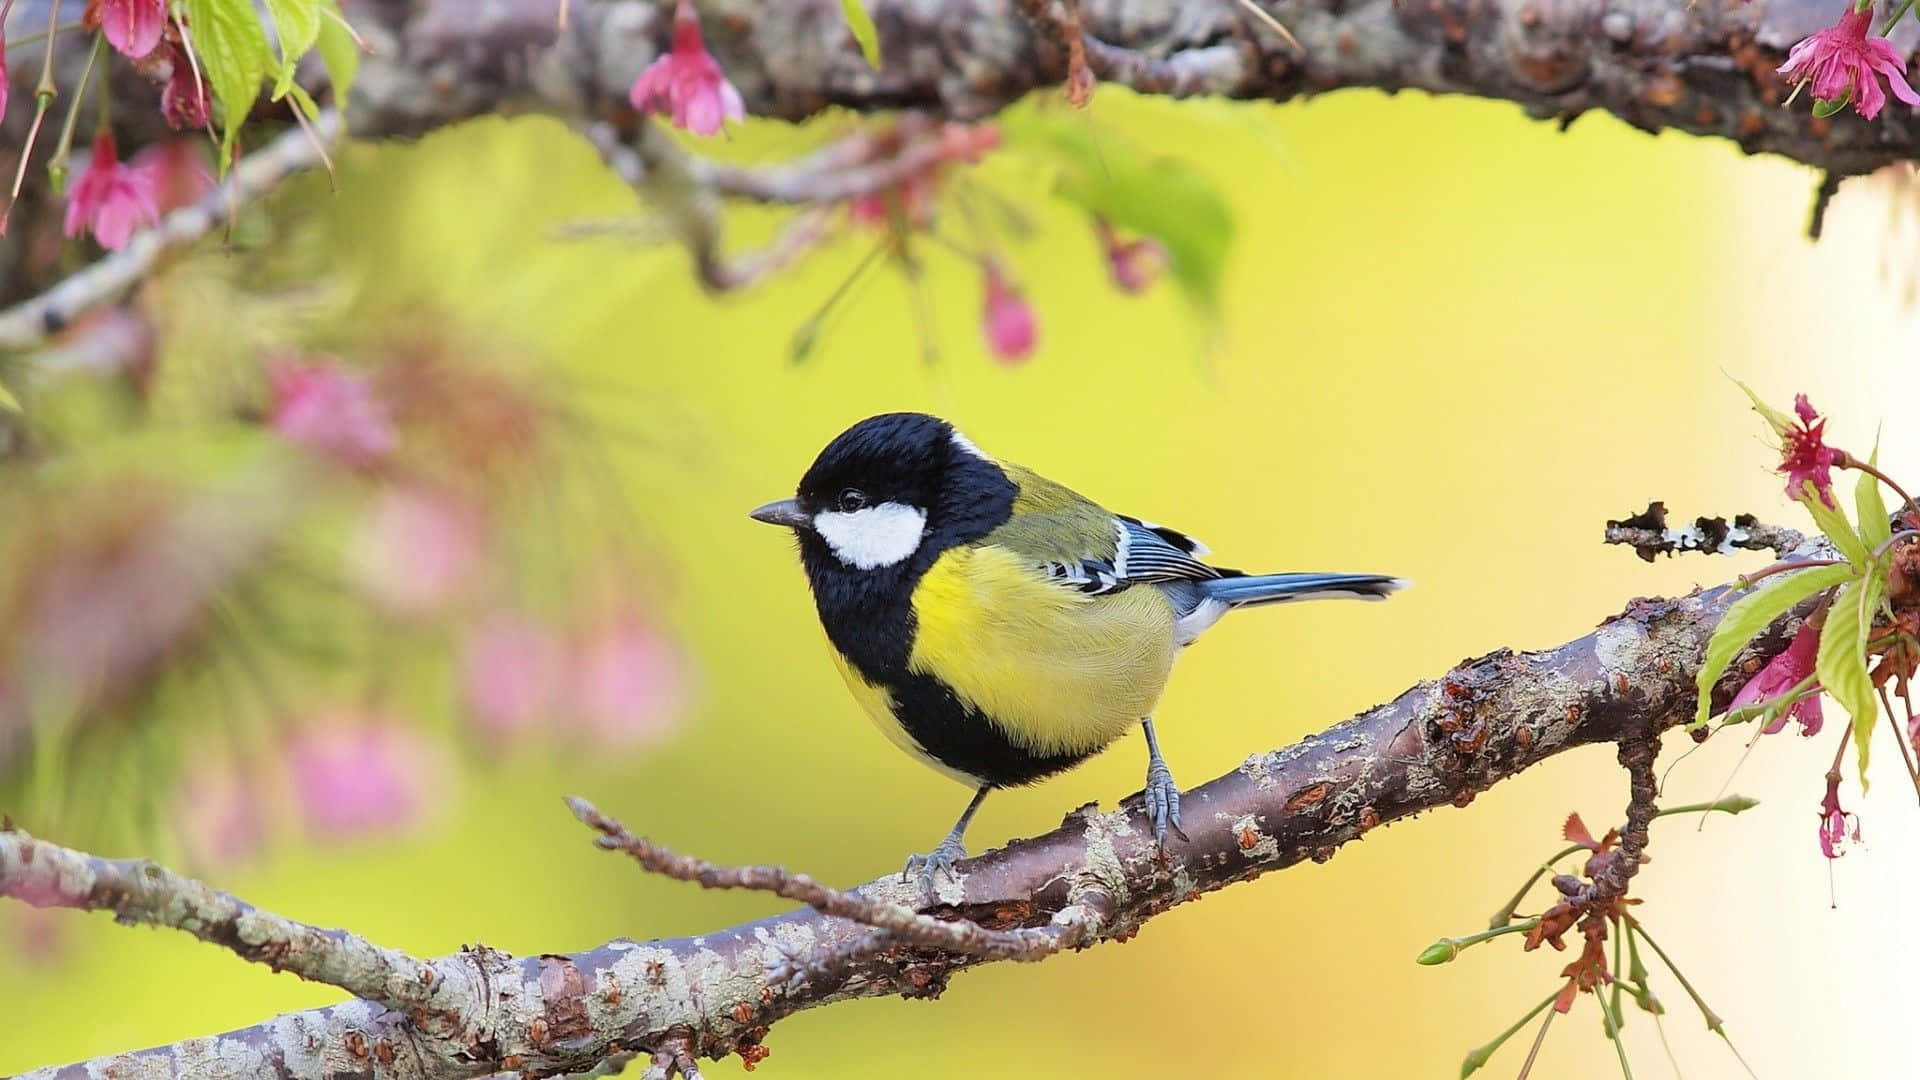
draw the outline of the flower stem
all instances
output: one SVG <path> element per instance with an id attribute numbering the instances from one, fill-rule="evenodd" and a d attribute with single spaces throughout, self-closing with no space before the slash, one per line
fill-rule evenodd
<path id="1" fill-rule="evenodd" d="M 1497 911 L 1489 921 L 1489 928 L 1496 930 L 1510 925 L 1517 907 L 1535 884 L 1561 859 L 1586 849 L 1584 845 L 1574 844 L 1556 853 L 1539 865 L 1533 873 L 1502 908 Z M 1697 812 L 1704 813 L 1716 811 L 1737 815 L 1758 805 L 1758 800 L 1742 795 L 1730 795 L 1708 802 L 1700 802 L 1658 809 L 1654 818 Z"/>
<path id="2" fill-rule="evenodd" d="M 1889 36 L 1894 28 L 1913 6 L 1916 0 L 1904 0 L 1887 19 L 1880 31 L 1880 37 Z"/>
<path id="3" fill-rule="evenodd" d="M 1558 1012 L 1549 1010 L 1531 1046 L 1527 1057 L 1518 1076 L 1518 1080 L 1527 1080 L 1531 1073 L 1532 1068 L 1542 1047 L 1553 1018 Z"/>
<path id="4" fill-rule="evenodd" d="M 1788 571 L 1843 564 L 1844 560 L 1830 559 L 1810 559 L 1777 562 L 1750 574 L 1739 575 L 1736 580 L 1741 588 L 1749 588 L 1755 583 L 1768 577 Z"/>
<path id="5" fill-rule="evenodd" d="M 1470 1052 L 1464 1062 L 1461 1075 L 1465 1077 L 1483 1066 L 1500 1047 L 1544 1010 L 1554 1003 L 1560 992 L 1556 989 L 1512 1025 L 1488 1043 Z"/>
<path id="6" fill-rule="evenodd" d="M 1893 734 L 1904 764 L 1916 791 L 1916 796 L 1920 798 L 1920 771 L 1916 771 L 1916 764 L 1908 743 L 1908 727 L 1895 721 L 1895 713 L 1884 682 L 1876 685 L 1876 690 L 1890 726 L 1895 728 Z"/>
<path id="7" fill-rule="evenodd" d="M 1920 514 L 1920 507 L 1916 507 L 1914 499 L 1894 480 L 1887 474 L 1871 463 L 1860 459 L 1849 453 L 1841 466 L 1858 469 L 1872 476 L 1892 489 L 1902 500 L 1901 511 L 1908 515 L 1909 522 L 1920 527 L 1920 519 L 1916 519 L 1916 514 Z M 1906 0 L 1902 8 L 1903 12 L 1913 4 L 1914 0 Z"/>
<path id="8" fill-rule="evenodd" d="M 1418 962 L 1424 965 L 1435 965 L 1450 962 L 1464 949 L 1505 934 L 1530 930 L 1539 924 L 1539 917 L 1502 925 L 1461 937 L 1439 939 L 1420 954 Z"/>
<path id="9" fill-rule="evenodd" d="M 64 176 L 79 113 L 95 66 L 106 46 L 105 35 L 96 35 L 93 45 L 72 96 L 56 145 L 54 154 L 47 166 L 49 173 L 55 176 L 56 188 L 64 187 Z M 104 101 L 106 96 L 104 88 L 99 91 L 100 98 Z"/>

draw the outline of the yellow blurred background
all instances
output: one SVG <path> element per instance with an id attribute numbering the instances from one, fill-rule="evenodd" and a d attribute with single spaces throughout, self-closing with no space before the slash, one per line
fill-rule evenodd
<path id="1" fill-rule="evenodd" d="M 528 751 L 459 769 L 453 810 L 421 833 L 334 849 L 287 841 L 214 882 L 264 907 L 424 955 L 478 942 L 520 953 L 698 932 L 781 909 L 783 902 L 654 880 L 594 848 L 559 800 L 578 792 L 661 842 L 720 861 L 779 862 L 846 885 L 892 870 L 948 827 L 966 792 L 897 754 L 858 713 L 829 663 L 790 544 L 743 513 L 786 492 L 823 442 L 861 416 L 906 407 L 946 414 L 991 452 L 1032 465 L 1106 503 L 1202 535 L 1224 563 L 1257 569 L 1392 571 L 1417 582 L 1389 605 L 1307 605 L 1231 619 L 1184 659 L 1158 715 L 1175 777 L 1192 786 L 1497 646 L 1546 647 L 1583 634 L 1630 598 L 1722 581 L 1764 559 L 1643 562 L 1598 542 L 1602 522 L 1663 498 L 1678 516 L 1750 512 L 1799 526 L 1733 375 L 1779 404 L 1801 390 L 1830 415 L 1837 442 L 1862 450 L 1884 420 L 1882 464 L 1920 478 L 1920 438 L 1892 408 L 1917 390 L 1902 265 L 1881 268 L 1893 196 L 1886 184 L 1848 187 L 1816 248 L 1801 235 L 1815 179 L 1804 169 L 1684 137 L 1652 138 L 1595 115 L 1562 134 L 1501 104 L 1352 92 L 1288 106 L 1175 104 L 1101 91 L 1096 118 L 1204 171 L 1226 192 L 1237 226 L 1216 347 L 1167 283 L 1141 299 L 1114 293 L 1082 213 L 1035 203 L 1037 235 L 1010 260 L 1039 310 L 1041 346 L 1026 366 L 997 365 L 979 343 L 977 273 L 936 249 L 927 276 L 942 357 L 922 365 L 910 294 L 895 274 L 878 277 L 847 305 L 806 365 L 787 363 L 788 337 L 865 251 L 849 241 L 745 294 L 714 300 L 698 292 L 678 251 L 552 239 L 568 220 L 633 213 L 634 199 L 582 143 L 549 121 L 482 122 L 403 148 L 347 153 L 334 196 L 308 186 L 338 245 L 389 294 L 445 305 L 483 336 L 517 342 L 573 376 L 615 438 L 608 452 L 662 583 L 655 615 L 686 642 L 692 703 L 671 741 L 630 757 Z M 1412 962 L 1432 939 L 1474 931 L 1558 839 L 1568 810 L 1599 827 L 1618 818 L 1625 782 L 1604 748 L 1554 758 L 1474 802 L 1383 830 L 1338 854 L 1174 909 L 1125 946 L 960 975 L 939 1002 L 848 1002 L 781 1022 L 763 1076 L 1441 1077 L 1555 986 L 1564 958 L 1498 941 L 1437 969 Z M 1830 745 L 1783 736 L 1762 742 L 1732 784 L 1764 804 L 1738 819 L 1662 821 L 1637 893 L 1645 920 L 1721 1015 L 1761 1076 L 1910 1076 L 1902 1035 L 1920 997 L 1902 959 L 1920 953 L 1920 926 L 1899 906 L 1920 884 L 1920 816 L 1887 746 L 1861 813 L 1866 846 L 1829 869 L 1815 845 L 1816 809 Z M 0 1074 L 221 1030 L 340 997 L 171 933 L 119 928 L 103 915 L 57 914 L 63 950 L 49 967 L 0 950 Z M 1069 808 L 1138 790 L 1145 756 L 1135 737 L 1075 773 L 990 800 L 969 834 L 976 850 L 1050 829 Z M 1592 1001 L 1555 1023 L 1534 1076 L 1617 1076 Z M 1674 1056 L 1690 1078 L 1741 1074 L 1670 978 L 1655 974 Z M 1738 736 L 1715 740 L 1671 771 L 1667 803 L 1712 798 L 1740 756 Z M 1641 1078 L 1671 1073 L 1652 1025 L 1631 1011 L 1625 1035 Z M 791 134 L 754 128 L 732 149 L 781 148 Z M 1518 1071 L 1524 1035 L 1485 1074 Z M 740 237 L 765 236 L 771 217 L 740 215 Z"/>

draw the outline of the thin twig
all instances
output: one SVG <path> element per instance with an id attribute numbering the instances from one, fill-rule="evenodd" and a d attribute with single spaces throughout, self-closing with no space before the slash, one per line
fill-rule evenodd
<path id="1" fill-rule="evenodd" d="M 772 866 L 725 867 L 693 856 L 680 855 L 630 832 L 620 822 L 599 812 L 593 805 L 580 797 L 567 797 L 567 806 L 580 821 L 601 834 L 599 846 L 630 855 L 650 872 L 711 888 L 765 891 L 806 904 L 824 913 L 887 931 L 904 943 L 992 959 L 1039 960 L 1080 943 L 1098 931 L 1098 917 L 1088 908 L 1086 917 L 1043 928 L 992 930 L 969 921 L 947 921 L 919 914 L 906 907 L 825 886 L 807 875 Z"/>

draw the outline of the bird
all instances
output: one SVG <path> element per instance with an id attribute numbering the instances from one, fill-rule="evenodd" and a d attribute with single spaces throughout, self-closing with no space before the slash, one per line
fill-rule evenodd
<path id="1" fill-rule="evenodd" d="M 1085 762 L 1138 725 L 1149 754 L 1143 804 L 1158 848 L 1167 851 L 1169 833 L 1182 838 L 1179 789 L 1162 754 L 1152 716 L 1176 657 L 1230 610 L 1333 596 L 1380 601 L 1409 583 L 1391 575 L 1334 573 L 1251 574 L 1202 562 L 1210 551 L 1197 539 L 1149 520 L 1118 514 L 1028 468 L 989 455 L 947 421 L 921 412 L 893 412 L 862 419 L 829 442 L 800 479 L 794 496 L 754 508 L 751 519 L 790 529 L 834 661 L 857 702 L 895 746 L 974 791 L 960 819 L 929 853 L 910 857 L 902 875 L 918 870 L 925 889 L 966 856 L 965 831 L 990 791 L 1035 783 Z"/>

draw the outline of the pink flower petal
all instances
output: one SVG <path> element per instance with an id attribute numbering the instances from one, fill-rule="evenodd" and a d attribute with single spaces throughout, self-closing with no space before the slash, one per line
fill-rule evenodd
<path id="1" fill-rule="evenodd" d="M 138 59 L 145 57 L 159 45 L 167 16 L 167 0 L 102 0 L 100 7 L 101 29 L 111 46 L 129 58 Z"/>
<path id="2" fill-rule="evenodd" d="M 438 613 L 451 603 L 481 567 L 485 544 L 484 520 L 478 510 L 451 496 L 430 489 L 398 486 L 384 489 L 374 500 L 350 546 L 349 559 L 355 578 L 383 608 L 396 615 L 422 617 Z"/>
<path id="3" fill-rule="evenodd" d="M 555 708 L 564 686 L 564 647 L 550 629 L 529 620 L 507 616 L 495 616 L 482 623 L 468 638 L 463 648 L 462 684 L 469 711 L 483 732 L 498 739 L 521 735 L 542 724 Z"/>
<path id="4" fill-rule="evenodd" d="M 372 832 L 416 826 L 427 817 L 444 784 L 445 762 L 417 732 L 393 718 L 336 710 L 320 714 L 286 741 L 284 752 L 302 822 L 310 834 L 323 840 L 345 840 Z"/>
<path id="5" fill-rule="evenodd" d="M 596 632 L 583 645 L 573 671 L 574 700 L 579 733 L 597 744 L 629 750 L 656 742 L 676 727 L 685 692 L 680 656 L 669 641 L 654 628 L 631 616 L 618 620 Z"/>

